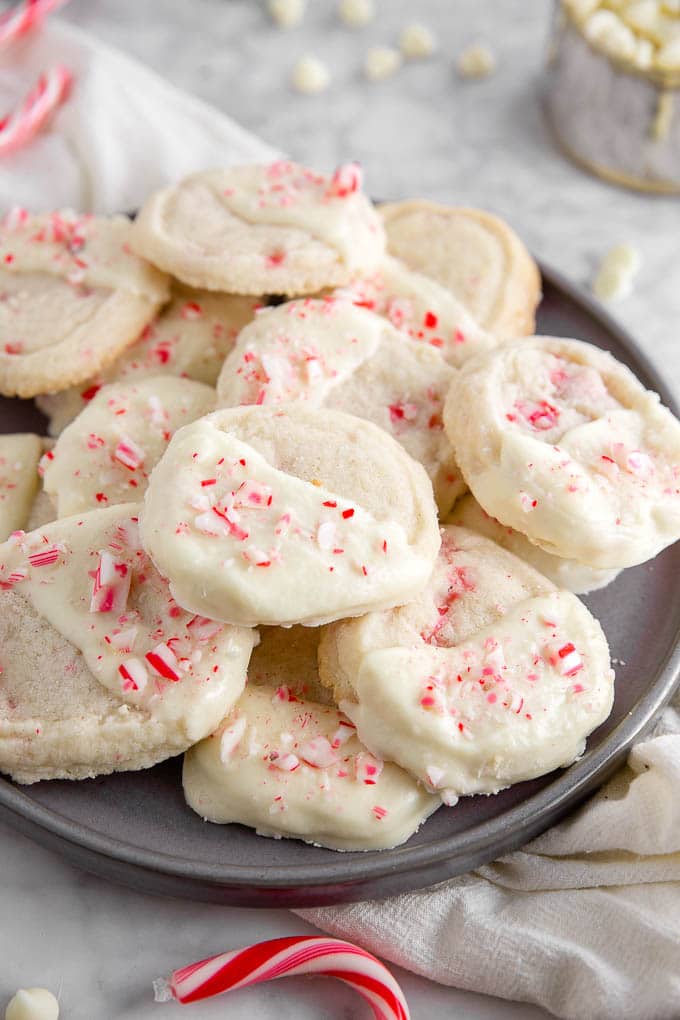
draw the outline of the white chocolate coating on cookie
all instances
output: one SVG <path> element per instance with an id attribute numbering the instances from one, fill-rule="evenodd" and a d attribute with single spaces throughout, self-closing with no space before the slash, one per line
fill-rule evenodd
<path id="1" fill-rule="evenodd" d="M 343 850 L 376 849 L 394 846 L 405 841 L 440 803 L 397 766 L 375 758 L 358 740 L 353 724 L 329 702 L 328 691 L 319 685 L 316 669 L 317 628 L 266 628 L 249 664 L 247 689 L 217 731 L 186 754 L 184 769 L 184 793 L 190 806 L 206 819 L 220 823 L 237 822 L 255 827 L 261 835 L 296 837 L 315 844 Z"/>
<path id="2" fill-rule="evenodd" d="M 571 763 L 582 753 L 587 735 L 608 716 L 614 696 L 607 642 L 598 623 L 573 594 L 559 591 L 525 564 L 487 540 L 466 530 L 446 527 L 442 552 L 427 591 L 412 606 L 327 628 L 319 654 L 323 680 L 348 696 L 339 704 L 357 726 L 358 735 L 374 754 L 397 762 L 452 804 L 461 795 L 497 792 L 511 784 Z"/>
<path id="3" fill-rule="evenodd" d="M 196 286 L 245 294 L 282 293 L 293 295 L 347 282 L 353 273 L 374 268 L 384 255 L 384 233 L 379 216 L 361 190 L 361 170 L 354 163 L 339 168 L 331 179 L 288 161 L 281 160 L 269 165 L 240 166 L 194 174 L 172 187 L 156 193 L 146 202 L 135 223 L 134 249 L 186 282 Z"/>
<path id="4" fill-rule="evenodd" d="M 412 269 L 429 277 L 452 292 L 462 303 L 481 327 L 503 339 L 529 334 L 534 330 L 534 313 L 540 297 L 540 277 L 537 266 L 520 239 L 504 221 L 482 210 L 450 207 L 423 200 L 387 204 L 380 207 L 387 235 L 388 251 Z"/>
<path id="5" fill-rule="evenodd" d="M 413 341 L 377 315 L 342 298 L 324 298 L 290 302 L 260 313 L 254 322 L 243 330 L 233 351 L 226 360 L 217 384 L 220 405 L 271 404 L 302 400 L 314 407 L 327 406 L 370 420 L 392 435 L 426 470 L 432 482 L 440 512 L 446 514 L 465 487 L 457 467 L 450 442 L 443 431 L 442 408 L 454 371 L 434 349 Z"/>
<path id="6" fill-rule="evenodd" d="M 620 571 L 592 568 L 573 560 L 560 558 L 549 553 L 529 541 L 523 534 L 501 523 L 483 510 L 469 492 L 456 503 L 445 523 L 467 528 L 487 537 L 528 563 L 554 583 L 557 587 L 581 594 L 603 588 L 613 581 Z"/>
<path id="7" fill-rule="evenodd" d="M 39 479 L 37 471 L 39 459 L 42 453 L 42 443 L 37 435 L 29 433 L 0 435 L 0 541 L 5 541 L 13 531 L 25 527 L 39 484 Z"/>
<path id="8" fill-rule="evenodd" d="M 41 462 L 44 490 L 55 502 L 59 517 L 142 498 L 151 471 L 164 452 L 174 430 L 213 410 L 215 402 L 215 390 L 199 383 L 170 376 L 157 376 L 133 382 L 114 383 L 102 388 L 61 435 L 52 449 L 47 451 Z"/>
<path id="9" fill-rule="evenodd" d="M 124 770 L 145 768 L 182 751 L 212 731 L 238 698 L 245 684 L 247 662 L 255 637 L 254 631 L 230 627 L 183 612 L 171 598 L 167 585 L 138 545 L 137 503 L 56 521 L 30 534 L 14 537 L 0 547 L 0 768 L 24 784 L 50 778 L 82 778 Z"/>
<path id="10" fill-rule="evenodd" d="M 58 393 L 37 397 L 38 406 L 50 419 L 49 434 L 58 435 L 68 423 L 81 412 L 104 384 L 123 380 L 134 381 L 156 375 L 181 376 L 214 387 L 225 358 L 232 348 L 238 333 L 252 319 L 260 299 L 191 289 L 174 280 L 172 287 L 172 299 L 144 329 L 137 340 L 105 370 L 80 385 Z"/>
<path id="11" fill-rule="evenodd" d="M 436 349 L 447 362 L 457 367 L 470 357 L 497 345 L 497 339 L 477 324 L 461 301 L 449 290 L 429 277 L 410 269 L 396 258 L 386 257 L 375 272 L 355 279 L 346 287 L 335 291 L 337 296 L 347 298 L 356 304 L 388 319 L 396 329 L 407 333 L 410 338 Z"/>
<path id="12" fill-rule="evenodd" d="M 445 407 L 445 424 L 467 483 L 486 512 L 519 531 L 548 552 L 600 569 L 616 569 L 643 562 L 680 537 L 680 422 L 611 355 L 581 341 L 537 337 L 511 342 L 465 365 L 454 380 Z"/>
<path id="13" fill-rule="evenodd" d="M 108 219 L 62 213 L 31 217 L 21 209 L 7 216 L 0 226 L 0 290 L 4 299 L 0 304 L 0 390 L 7 395 L 31 396 L 41 393 L 57 391 L 89 377 L 106 366 L 131 344 L 167 297 L 167 278 L 130 251 L 129 244 L 133 225 L 124 216 Z"/>
<path id="14" fill-rule="evenodd" d="M 424 471 L 383 431 L 352 416 L 293 403 L 283 408 L 248 407 L 218 411 L 178 431 L 151 476 L 141 525 L 144 544 L 160 570 L 170 579 L 172 593 L 185 608 L 227 621 L 246 625 L 307 623 L 313 625 L 408 599 L 425 584 L 440 543 L 431 488 Z"/>

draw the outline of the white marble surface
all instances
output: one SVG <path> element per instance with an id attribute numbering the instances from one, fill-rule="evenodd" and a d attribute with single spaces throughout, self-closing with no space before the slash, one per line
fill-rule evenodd
<path id="1" fill-rule="evenodd" d="M 509 218 L 535 251 L 578 281 L 588 282 L 598 259 L 615 241 L 632 240 L 641 250 L 643 264 L 633 296 L 613 308 L 680 392 L 677 322 L 680 318 L 679 200 L 631 195 L 590 178 L 562 160 L 551 145 L 536 98 L 550 11 L 546 0 L 378 0 L 379 19 L 365 30 L 352 31 L 336 23 L 331 0 L 312 0 L 304 25 L 284 33 L 270 26 L 261 4 L 239 0 L 117 0 L 73 0 L 65 16 L 151 65 L 179 85 L 202 96 L 295 157 L 324 168 L 351 157 L 362 161 L 372 193 L 387 198 L 416 195 L 485 206 Z M 141 1020 L 178 1011 L 176 1006 L 155 1007 L 150 998 L 150 979 L 194 958 L 267 937 L 313 930 L 285 911 L 248 911 L 146 897 L 84 874 L 0 824 L 0 1004 L 20 985 L 43 984 L 61 993 L 64 1020 Z M 368 1015 L 350 991 L 335 982 L 294 980 L 240 993 L 229 999 L 228 1016 L 236 1018 L 337 1020 Z M 415 1019 L 538 1020 L 543 1011 L 444 988 L 399 971 Z M 436 59 L 407 67 L 394 79 L 375 85 L 365 82 L 359 70 L 368 45 L 393 42 L 400 27 L 416 16 L 434 28 L 442 50 Z M 291 93 L 285 81 L 295 58 L 311 51 L 330 64 L 334 84 L 324 97 L 304 98 Z M 500 59 L 498 73 L 485 82 L 458 82 L 451 66 L 460 48 L 477 38 L 489 41 Z M 227 1002 L 194 1007 L 188 1014 L 204 1019 L 227 1015 Z"/>

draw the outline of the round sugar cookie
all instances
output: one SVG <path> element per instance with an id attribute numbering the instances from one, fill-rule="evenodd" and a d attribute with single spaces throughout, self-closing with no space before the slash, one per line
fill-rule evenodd
<path id="1" fill-rule="evenodd" d="M 65 212 L 36 216 L 14 210 L 0 224 L 0 394 L 27 397 L 61 390 L 94 376 L 131 345 L 168 296 L 167 277 L 130 251 L 132 225 L 126 217 L 102 218 Z"/>
<path id="2" fill-rule="evenodd" d="M 248 686 L 230 714 L 217 731 L 185 754 L 183 779 L 185 795 L 190 806 L 206 820 L 221 823 L 236 822 L 254 827 L 261 835 L 291 837 L 338 850 L 386 849 L 404 842 L 441 803 L 398 767 L 372 756 L 358 739 L 353 724 L 329 702 L 329 692 L 318 683 L 316 660 L 319 628 L 265 628 L 248 668 Z"/>
<path id="3" fill-rule="evenodd" d="M 462 795 L 496 792 L 516 782 L 536 777 L 573 761 L 583 752 L 586 737 L 610 714 L 613 698 L 613 677 L 606 638 L 597 622 L 573 593 L 558 590 L 532 568 L 482 536 L 450 526 L 443 529 L 441 552 L 428 586 L 418 598 L 401 608 L 331 625 L 323 635 L 319 651 L 321 681 L 333 687 L 340 706 L 357 726 L 357 734 L 373 754 L 396 762 L 452 804 Z"/>
<path id="4" fill-rule="evenodd" d="M 173 281 L 171 300 L 143 330 L 137 340 L 103 371 L 79 385 L 55 394 L 47 394 L 37 398 L 38 407 L 50 418 L 49 433 L 55 436 L 86 407 L 102 385 L 118 381 L 134 381 L 151 376 L 163 375 L 178 376 L 214 386 L 225 358 L 231 349 L 238 333 L 252 318 L 260 302 L 256 298 L 196 290 Z"/>
<path id="5" fill-rule="evenodd" d="M 329 178 L 292 162 L 282 160 L 268 165 L 237 166 L 195 174 L 153 195 L 144 205 L 134 226 L 134 247 L 138 253 L 192 286 L 243 294 L 301 294 L 346 283 L 354 273 L 375 268 L 384 255 L 385 241 L 381 219 L 361 189 L 361 168 L 352 164 L 340 168 Z"/>
<path id="6" fill-rule="evenodd" d="M 442 407 L 455 370 L 435 350 L 409 338 L 379 316 L 342 298 L 303 299 L 263 310 L 240 334 L 234 348 L 224 364 L 218 380 L 218 403 L 227 407 L 248 404 L 268 405 L 301 400 L 314 407 L 331 407 L 371 421 L 392 435 L 414 459 L 424 466 L 432 482 L 440 513 L 446 514 L 465 487 L 443 428 Z"/>
<path id="7" fill-rule="evenodd" d="M 582 341 L 545 337 L 533 337 L 508 343 L 464 365 L 452 383 L 445 409 L 445 424 L 467 483 L 485 511 L 524 534 L 547 552 L 598 569 L 617 569 L 643 562 L 680 537 L 680 423 L 660 402 L 657 394 L 646 391 L 630 370 L 604 351 Z"/>
<path id="8" fill-rule="evenodd" d="M 230 622 L 247 625 L 304 623 L 312 625 L 407 601 L 426 583 L 439 546 L 439 534 L 431 486 L 425 472 L 392 438 L 373 424 L 336 411 L 312 409 L 295 402 L 284 407 L 244 407 L 217 411 L 178 431 L 150 477 L 142 521 L 143 544 L 162 573 L 170 579 L 172 592 L 183 607 Z"/>
<path id="9" fill-rule="evenodd" d="M 532 566 L 559 587 L 581 595 L 605 587 L 618 576 L 619 571 L 593 568 L 572 559 L 565 559 L 552 555 L 529 541 L 525 535 L 503 524 L 485 512 L 470 492 L 457 501 L 445 523 L 467 528 L 489 538 Z"/>
<path id="10" fill-rule="evenodd" d="M 335 295 L 349 300 L 386 318 L 399 330 L 407 333 L 411 339 L 432 347 L 450 364 L 457 367 L 470 357 L 497 345 L 496 337 L 479 326 L 463 304 L 453 292 L 434 280 L 409 268 L 398 259 L 387 256 L 374 272 L 355 278 L 346 287 L 337 289 Z"/>
<path id="11" fill-rule="evenodd" d="M 142 498 L 151 470 L 164 452 L 175 430 L 212 410 L 215 403 L 215 390 L 199 383 L 171 376 L 157 376 L 133 382 L 114 383 L 102 388 L 60 436 L 52 449 L 46 452 L 41 462 L 44 490 L 56 505 L 59 517 Z"/>
<path id="12" fill-rule="evenodd" d="M 4 542 L 12 532 L 25 527 L 39 487 L 38 465 L 43 449 L 40 437 L 32 433 L 0 434 L 0 542 Z"/>
<path id="13" fill-rule="evenodd" d="M 461 301 L 477 323 L 484 329 L 502 339 L 530 334 L 535 329 L 535 311 L 541 296 L 540 275 L 536 264 L 515 232 L 501 219 L 483 210 L 444 206 L 423 199 L 382 205 L 380 209 L 386 231 L 388 251 L 411 268 L 429 277 L 448 289 Z"/>
<path id="14" fill-rule="evenodd" d="M 182 751 L 213 731 L 241 694 L 255 633 L 185 613 L 172 599 L 166 581 L 157 572 L 139 544 L 138 504 L 128 504 L 56 521 L 31 533 L 15 535 L 0 547 L 0 768 L 22 784 L 49 778 L 84 778 L 115 771 L 144 768 Z"/>

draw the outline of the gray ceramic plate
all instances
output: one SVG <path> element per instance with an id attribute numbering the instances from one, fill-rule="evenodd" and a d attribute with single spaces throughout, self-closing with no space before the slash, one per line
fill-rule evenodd
<path id="1" fill-rule="evenodd" d="M 78 783 L 44 782 L 24 789 L 0 779 L 0 803 L 9 821 L 41 843 L 54 848 L 85 869 L 146 891 L 237 905 L 262 906 L 307 906 L 383 896 L 431 884 L 473 868 L 517 847 L 552 824 L 602 783 L 623 759 L 627 750 L 649 727 L 674 690 L 680 674 L 680 542 L 652 562 L 624 572 L 610 587 L 585 599 L 603 625 L 617 664 L 616 700 L 611 717 L 591 736 L 585 756 L 570 768 L 511 788 L 496 796 L 468 798 L 452 809 L 441 808 L 405 846 L 391 851 L 341 854 L 292 841 L 266 839 L 241 826 L 217 826 L 204 823 L 184 805 L 180 784 L 181 760 L 175 759 L 145 772 L 121 774 Z M 670 393 L 627 334 L 590 299 L 554 271 L 543 267 L 545 295 L 539 313 L 539 332 L 587 339 L 615 353 L 677 413 Z M 0 432 L 43 427 L 43 423 L 30 402 L 0 400 Z"/>

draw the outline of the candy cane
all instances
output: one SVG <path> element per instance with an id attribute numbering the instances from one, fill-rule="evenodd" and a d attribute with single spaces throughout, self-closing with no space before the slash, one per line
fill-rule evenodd
<path id="1" fill-rule="evenodd" d="M 409 1020 L 410 1015 L 404 995 L 396 981 L 384 965 L 368 952 L 346 941 L 316 936 L 301 936 L 274 939 L 212 957 L 177 970 L 169 978 L 153 981 L 156 1002 L 174 1000 L 183 1003 L 195 1002 L 226 992 L 280 977 L 307 974 L 335 977 L 349 985 L 365 998 L 372 1008 L 375 1020 Z"/>
<path id="2" fill-rule="evenodd" d="M 71 81 L 71 75 L 67 68 L 60 65 L 41 75 L 33 89 L 27 95 L 17 110 L 0 121 L 0 156 L 12 152 L 26 144 L 40 129 L 51 114 L 65 100 Z"/>
<path id="3" fill-rule="evenodd" d="M 64 5 L 69 0 L 26 0 L 3 13 L 0 17 L 0 49 L 39 26 L 48 14 Z"/>

